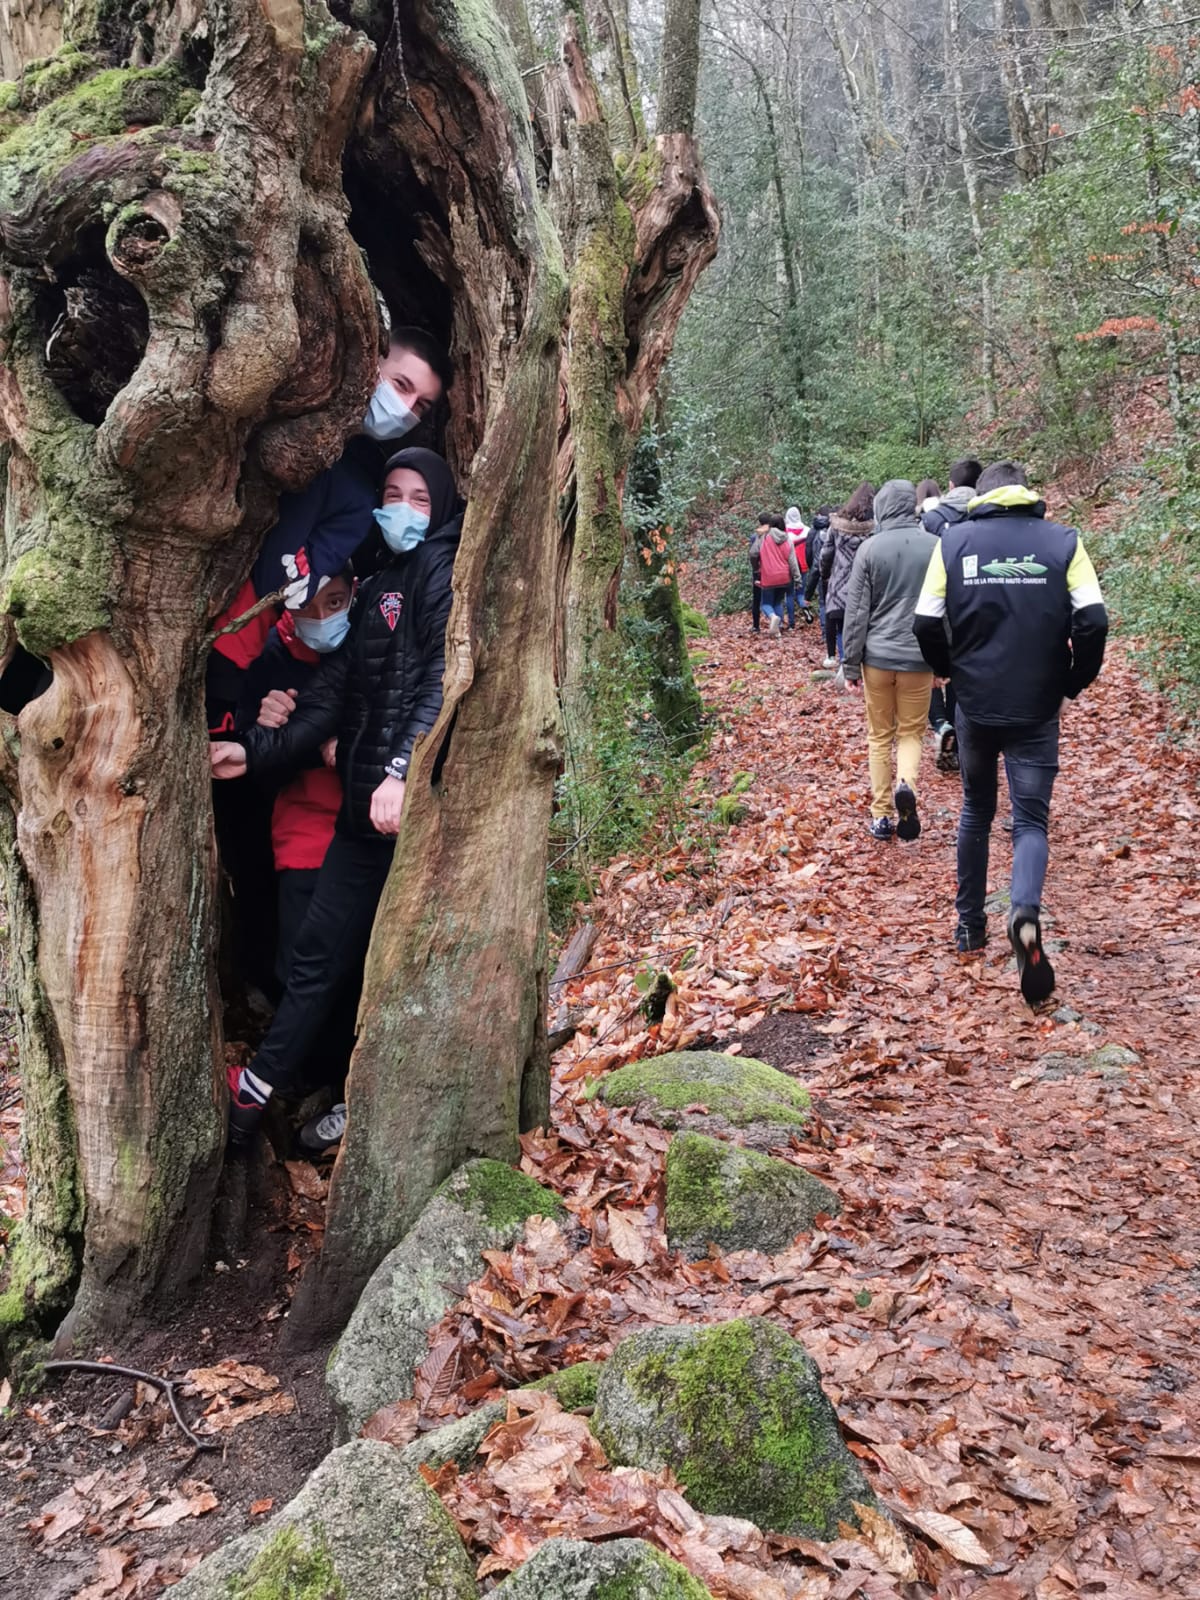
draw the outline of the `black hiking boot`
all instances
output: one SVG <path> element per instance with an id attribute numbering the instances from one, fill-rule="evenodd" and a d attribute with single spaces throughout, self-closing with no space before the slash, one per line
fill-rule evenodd
<path id="1" fill-rule="evenodd" d="M 910 842 L 918 837 L 921 831 L 921 826 L 917 810 L 917 800 L 914 792 L 908 784 L 902 782 L 894 792 L 894 802 L 898 816 L 896 834 L 902 841 Z"/>
<path id="2" fill-rule="evenodd" d="M 956 949 L 959 954 L 963 955 L 981 950 L 985 947 L 987 940 L 986 927 L 973 929 L 965 923 L 960 921 L 956 926 L 954 940 Z"/>
<path id="3" fill-rule="evenodd" d="M 231 1158 L 243 1159 L 249 1156 L 253 1150 L 265 1115 L 266 1103 L 264 1099 L 256 1097 L 252 1089 L 241 1087 L 242 1069 L 234 1064 L 227 1067 L 227 1084 L 229 1092 L 229 1108 L 227 1153 Z"/>
<path id="4" fill-rule="evenodd" d="M 1039 914 L 1035 907 L 1015 907 L 1010 917 L 1008 929 L 1010 941 L 1016 956 L 1021 992 L 1029 1006 L 1035 1006 L 1048 999 L 1055 987 L 1055 977 L 1052 965 L 1043 948 Z"/>

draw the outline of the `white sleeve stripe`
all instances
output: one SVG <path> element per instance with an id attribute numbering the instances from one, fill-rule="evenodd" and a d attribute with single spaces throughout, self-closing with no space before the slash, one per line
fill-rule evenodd
<path id="1" fill-rule="evenodd" d="M 1070 595 L 1072 609 L 1077 610 L 1090 606 L 1102 606 L 1104 602 L 1101 590 L 1097 583 L 1088 583 L 1071 590 Z"/>
<path id="2" fill-rule="evenodd" d="M 921 594 L 916 607 L 916 615 L 939 618 L 945 615 L 946 609 L 946 601 L 944 596 L 940 596 Z"/>

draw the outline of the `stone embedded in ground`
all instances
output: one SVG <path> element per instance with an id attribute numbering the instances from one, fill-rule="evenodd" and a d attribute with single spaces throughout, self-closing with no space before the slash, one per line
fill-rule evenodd
<path id="1" fill-rule="evenodd" d="M 437 1496 L 393 1447 L 376 1441 L 357 1440 L 332 1452 L 316 1469 L 293 1500 L 265 1524 L 219 1548 L 173 1588 L 177 1600 L 416 1600 L 479 1600 L 474 1568 L 451 1519 Z"/>
<path id="2" fill-rule="evenodd" d="M 612 1463 L 656 1472 L 668 1467 L 681 1479 L 687 1499 L 701 1512 L 747 1518 L 765 1530 L 829 1540 L 837 1537 L 839 1523 L 856 1524 L 855 1504 L 877 1504 L 863 1473 L 842 1440 L 836 1413 L 821 1387 L 819 1368 L 799 1343 L 773 1324 L 755 1317 L 716 1325 L 659 1328 L 630 1336 L 617 1346 L 600 1378 L 592 1429 Z"/>
<path id="3" fill-rule="evenodd" d="M 566 1214 L 558 1198 L 531 1179 L 500 1162 L 480 1159 L 468 1163 L 451 1175 L 426 1206 L 412 1228 L 376 1269 L 328 1363 L 327 1380 L 338 1417 L 340 1438 L 356 1435 L 365 1421 L 383 1406 L 411 1395 L 414 1375 L 428 1352 L 426 1333 L 458 1298 L 452 1285 L 463 1285 L 480 1275 L 483 1249 L 507 1249 L 521 1236 L 526 1218 L 536 1214 L 560 1220 Z"/>
<path id="4" fill-rule="evenodd" d="M 773 1255 L 788 1246 L 798 1233 L 811 1229 L 819 1214 L 838 1215 L 842 1205 L 836 1193 L 796 1165 L 694 1132 L 682 1132 L 673 1139 L 666 1160 L 666 1226 L 668 1246 L 695 1260 L 707 1254 L 711 1242 L 726 1252 L 753 1248 Z"/>
<path id="5" fill-rule="evenodd" d="M 487 1404 L 468 1415 L 418 1437 L 402 1448 L 401 1454 L 406 1463 L 415 1468 L 423 1464 L 435 1471 L 448 1461 L 452 1461 L 462 1469 L 467 1469 L 477 1454 L 483 1440 L 493 1427 L 504 1420 L 507 1413 L 507 1400 L 501 1399 Z M 599 1376 L 603 1363 L 580 1362 L 523 1387 L 553 1392 L 564 1412 L 594 1405 Z"/>
<path id="6" fill-rule="evenodd" d="M 710 1591 L 686 1569 L 644 1540 L 623 1539 L 602 1543 L 553 1538 L 540 1545 L 530 1559 L 494 1591 L 498 1600 L 711 1600 Z"/>
<path id="7" fill-rule="evenodd" d="M 810 1111 L 810 1095 L 794 1080 L 761 1061 L 706 1051 L 683 1051 L 639 1061 L 600 1077 L 595 1092 L 606 1106 L 638 1108 L 663 1128 L 698 1127 L 710 1132 L 732 1128 L 758 1131 L 761 1142 L 779 1143 L 806 1126 Z M 752 1134 L 746 1131 L 746 1142 L 755 1142 Z"/>
<path id="8" fill-rule="evenodd" d="M 1140 1058 L 1135 1052 L 1117 1044 L 1108 1044 L 1081 1056 L 1074 1056 L 1061 1051 L 1039 1058 L 1037 1063 L 1042 1081 L 1058 1081 L 1066 1078 L 1095 1074 L 1108 1079 L 1124 1079 L 1127 1068 L 1140 1064 Z"/>

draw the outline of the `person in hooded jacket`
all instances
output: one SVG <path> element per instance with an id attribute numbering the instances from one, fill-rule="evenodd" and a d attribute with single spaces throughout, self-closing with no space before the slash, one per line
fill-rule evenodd
<path id="1" fill-rule="evenodd" d="M 833 507 L 826 505 L 819 508 L 814 514 L 807 541 L 807 563 L 808 569 L 804 587 L 804 598 L 806 605 L 810 605 L 814 595 L 818 598 L 818 619 L 822 641 L 825 634 L 825 584 L 820 572 L 820 557 L 829 528 Z"/>
<path id="2" fill-rule="evenodd" d="M 875 532 L 862 543 L 850 573 L 843 630 L 843 670 L 848 681 L 863 677 L 872 796 L 870 832 L 874 838 L 912 840 L 921 833 L 917 804 L 917 781 L 932 677 L 913 635 L 912 620 L 936 539 L 918 522 L 916 490 L 908 480 L 891 480 L 874 497 Z M 892 784 L 893 747 L 896 759 L 896 785 Z M 893 825 L 893 807 L 899 820 Z"/>
<path id="3" fill-rule="evenodd" d="M 1108 623 L 1100 587 L 1078 531 L 1047 519 L 1045 504 L 1018 465 L 1005 461 L 990 465 L 980 476 L 965 519 L 945 526 L 932 554 L 913 625 L 923 655 L 936 674 L 950 677 L 957 695 L 956 724 L 963 794 L 957 845 L 956 946 L 962 954 L 985 945 L 990 832 L 997 805 L 997 762 L 1003 755 L 1013 813 L 1013 854 L 1008 935 L 1016 957 L 1022 995 L 1031 1005 L 1050 997 L 1056 978 L 1042 943 L 1040 912 L 1048 855 L 1048 820 L 1059 755 L 1059 718 L 1064 699 L 1074 699 L 1098 676 L 1103 662 Z"/>
<path id="4" fill-rule="evenodd" d="M 283 727 L 255 729 L 212 745 L 213 777 L 264 776 L 297 769 L 330 738 L 336 738 L 336 763 L 344 794 L 333 838 L 318 876 L 310 907 L 295 942 L 286 990 L 270 1027 L 250 1066 L 229 1069 L 231 1154 L 244 1154 L 252 1147 L 270 1094 L 296 1086 L 311 1039 L 348 987 L 360 979 L 378 902 L 389 870 L 402 813 L 409 760 L 416 738 L 432 728 L 442 705 L 446 631 L 452 602 L 452 577 L 463 511 L 448 465 L 433 451 L 409 448 L 387 462 L 382 506 L 374 513 L 388 551 L 387 563 L 361 589 L 349 638 L 321 666 Z"/>
<path id="5" fill-rule="evenodd" d="M 976 492 L 975 486 L 983 469 L 980 462 L 973 458 L 961 458 L 949 468 L 947 492 L 932 506 L 925 509 L 921 521 L 928 531 L 940 537 L 944 528 L 964 519 L 969 504 Z M 943 683 L 935 681 L 930 697 L 929 718 L 936 763 L 939 771 L 951 773 L 958 771 L 957 736 L 954 729 L 955 699 L 953 687 L 948 680 Z"/>
<path id="6" fill-rule="evenodd" d="M 794 545 L 785 527 L 784 518 L 773 514 L 768 520 L 767 532 L 760 549 L 760 568 L 762 591 L 762 612 L 768 619 L 768 630 L 772 638 L 778 638 L 781 632 L 783 612 L 789 587 L 800 581 L 800 571 Z"/>
<path id="7" fill-rule="evenodd" d="M 794 631 L 796 625 L 797 593 L 798 588 L 802 589 L 803 580 L 807 572 L 807 542 L 808 532 L 798 508 L 792 505 L 784 514 L 784 526 L 796 554 L 800 577 L 789 584 L 786 596 L 787 622 L 789 630 Z"/>
<path id="8" fill-rule="evenodd" d="M 820 560 L 820 572 L 826 586 L 825 619 L 826 668 L 837 667 L 842 651 L 842 631 L 850 573 L 860 546 L 874 532 L 873 511 L 874 490 L 869 482 L 863 481 L 840 510 L 831 515 L 829 531 L 823 543 Z"/>

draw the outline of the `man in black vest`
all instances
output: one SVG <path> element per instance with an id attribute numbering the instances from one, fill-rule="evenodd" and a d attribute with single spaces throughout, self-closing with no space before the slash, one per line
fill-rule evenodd
<path id="1" fill-rule="evenodd" d="M 1074 700 L 1097 676 L 1102 666 L 1108 622 L 1096 574 L 1077 530 L 1047 520 L 1045 503 L 1030 489 L 1023 469 L 1003 461 L 983 471 L 964 520 L 944 526 L 929 566 L 913 625 L 923 656 L 937 675 L 950 678 L 957 697 L 956 728 L 964 796 L 958 834 L 957 948 L 962 952 L 981 948 L 986 940 L 985 910 L 990 831 L 997 806 L 997 758 L 1004 757 L 1013 813 L 1013 862 L 1009 935 L 1017 960 L 1022 994 L 1031 1005 L 1050 997 L 1055 974 L 1042 946 L 1040 907 L 1048 856 L 1048 818 L 1054 779 L 1058 771 L 1059 715 L 1064 697 Z"/>

